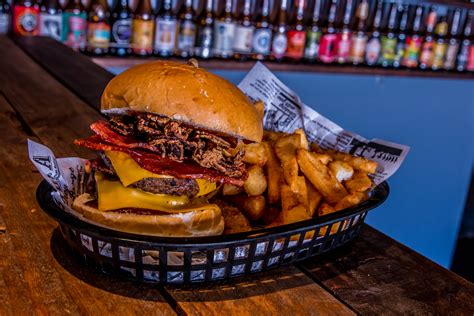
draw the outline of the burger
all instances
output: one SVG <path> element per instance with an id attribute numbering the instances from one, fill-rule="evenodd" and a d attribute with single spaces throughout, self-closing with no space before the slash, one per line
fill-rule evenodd
<path id="1" fill-rule="evenodd" d="M 90 161 L 87 168 L 93 180 L 87 192 L 74 199 L 73 208 L 87 218 L 104 226 L 127 232 L 158 236 L 204 236 L 221 234 L 224 229 L 224 219 L 219 205 L 208 202 L 224 183 L 242 187 L 247 177 L 245 165 L 242 161 L 244 143 L 261 142 L 263 131 L 261 117 L 255 106 L 239 89 L 229 82 L 192 64 L 158 61 L 133 67 L 113 78 L 104 90 L 101 100 L 101 110 L 105 117 L 89 126 L 95 134 L 87 138 L 76 140 L 74 144 L 98 151 L 98 158 Z"/>

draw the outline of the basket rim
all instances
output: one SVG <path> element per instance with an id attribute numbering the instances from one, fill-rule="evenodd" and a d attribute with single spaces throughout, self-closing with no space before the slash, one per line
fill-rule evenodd
<path id="1" fill-rule="evenodd" d="M 86 231 L 91 234 L 104 239 L 111 239 L 120 240 L 124 242 L 163 244 L 169 246 L 195 246 L 199 247 L 209 244 L 214 244 L 224 245 L 228 243 L 242 242 L 243 243 L 258 239 L 275 235 L 298 233 L 301 231 L 315 228 L 325 226 L 342 219 L 360 213 L 367 212 L 378 207 L 388 198 L 390 191 L 388 183 L 384 181 L 373 189 L 369 198 L 364 202 L 346 209 L 330 214 L 294 223 L 265 228 L 261 228 L 246 232 L 214 236 L 196 237 L 164 237 L 143 235 L 124 232 L 96 225 L 86 222 L 75 216 L 63 210 L 57 205 L 52 196 L 54 189 L 46 180 L 42 180 L 36 190 L 36 198 L 39 205 L 45 213 L 56 221 L 61 224 L 70 226 L 79 231 Z"/>

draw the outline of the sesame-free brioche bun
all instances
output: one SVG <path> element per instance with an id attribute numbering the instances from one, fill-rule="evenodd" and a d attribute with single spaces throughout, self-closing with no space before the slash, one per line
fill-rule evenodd
<path id="1" fill-rule="evenodd" d="M 116 230 L 132 233 L 151 236 L 172 237 L 190 237 L 220 235 L 224 232 L 224 220 L 220 208 L 214 204 L 204 204 L 187 212 L 181 213 L 151 215 L 147 215 L 131 213 L 121 213 L 113 211 L 101 211 L 87 203 L 96 199 L 89 194 L 85 193 L 76 198 L 73 203 L 73 209 L 88 219 L 103 226 Z"/>
<path id="2" fill-rule="evenodd" d="M 139 65 L 128 69 L 111 80 L 104 91 L 101 100 L 101 108 L 104 113 L 127 110 L 147 112 L 165 116 L 202 128 L 231 135 L 235 137 L 257 142 L 261 141 L 263 133 L 262 119 L 252 102 L 236 86 L 224 79 L 196 66 L 168 61 L 158 61 Z"/>

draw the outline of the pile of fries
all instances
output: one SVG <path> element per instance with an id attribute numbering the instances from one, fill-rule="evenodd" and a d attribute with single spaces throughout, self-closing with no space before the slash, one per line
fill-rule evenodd
<path id="1" fill-rule="evenodd" d="M 223 193 L 229 201 L 237 205 L 248 219 L 252 221 L 263 221 L 265 225 L 273 226 L 292 223 L 332 213 L 360 203 L 368 198 L 368 193 L 372 187 L 372 182 L 368 175 L 375 172 L 377 167 L 376 163 L 367 159 L 332 150 L 324 150 L 315 144 L 309 144 L 305 134 L 303 130 L 297 130 L 292 134 L 287 134 L 275 132 L 265 132 L 263 143 L 255 143 L 246 145 L 243 161 L 248 165 L 248 178 L 243 188 L 239 188 L 228 184 L 223 186 Z"/>

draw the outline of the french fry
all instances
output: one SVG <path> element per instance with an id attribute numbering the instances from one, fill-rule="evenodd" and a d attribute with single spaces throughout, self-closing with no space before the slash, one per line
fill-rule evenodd
<path id="1" fill-rule="evenodd" d="M 267 206 L 263 214 L 262 218 L 261 218 L 266 225 L 270 225 L 270 224 L 275 222 L 280 215 L 280 213 L 281 213 L 279 208 L 270 206 Z"/>
<path id="2" fill-rule="evenodd" d="M 296 195 L 297 193 L 297 196 L 299 203 L 307 207 L 308 205 L 308 189 L 306 184 L 306 180 L 304 176 L 298 176 L 297 179 L 297 185 L 298 189 Z"/>
<path id="3" fill-rule="evenodd" d="M 340 160 L 345 162 L 349 164 L 356 170 L 362 171 L 368 173 L 376 173 L 377 163 L 375 162 L 362 157 L 356 157 L 346 153 L 339 152 L 332 150 L 328 152 L 330 153 L 330 155 L 336 160 Z"/>
<path id="4" fill-rule="evenodd" d="M 350 179 L 353 176 L 354 172 L 353 168 L 348 164 L 345 162 L 336 160 L 332 162 L 328 165 L 333 175 L 337 178 L 339 182 Z"/>
<path id="5" fill-rule="evenodd" d="M 339 211 L 350 207 L 358 204 L 367 199 L 367 193 L 357 192 L 349 195 L 348 195 L 339 201 L 334 207 L 334 211 Z"/>
<path id="6" fill-rule="evenodd" d="M 268 159 L 265 165 L 265 169 L 267 177 L 267 203 L 272 204 L 277 203 L 280 199 L 280 185 L 283 180 L 282 172 L 283 172 L 280 164 L 276 156 L 272 147 L 268 142 L 264 141 L 262 143 L 267 152 L 267 157 Z"/>
<path id="7" fill-rule="evenodd" d="M 265 210 L 265 199 L 262 195 L 256 196 L 237 195 L 235 196 L 230 196 L 229 201 L 233 203 L 239 207 L 247 218 L 253 221 L 255 221 L 263 217 Z"/>
<path id="8" fill-rule="evenodd" d="M 307 137 L 303 129 L 297 129 L 293 132 L 296 134 L 300 135 L 300 148 L 302 148 L 308 150 L 309 150 L 309 145 Z"/>
<path id="9" fill-rule="evenodd" d="M 266 164 L 268 158 L 267 157 L 267 152 L 265 148 L 262 143 L 253 143 L 246 145 L 244 148 L 244 153 L 243 162 L 256 165 L 263 166 Z"/>
<path id="10" fill-rule="evenodd" d="M 280 132 L 268 131 L 264 131 L 264 135 L 263 138 L 264 140 L 269 142 L 273 144 L 280 138 L 286 135 L 285 133 Z"/>
<path id="11" fill-rule="evenodd" d="M 280 161 L 283 169 L 283 174 L 286 182 L 290 187 L 293 192 L 297 193 L 298 191 L 297 179 L 298 175 L 298 165 L 296 157 L 296 151 L 300 146 L 301 139 L 300 135 L 295 134 L 291 134 L 281 137 L 275 144 L 275 150 L 276 154 Z"/>
<path id="12" fill-rule="evenodd" d="M 297 194 L 292 191 L 290 187 L 286 184 L 282 184 L 281 187 L 281 201 L 282 211 L 287 211 L 298 205 L 299 203 Z"/>
<path id="13" fill-rule="evenodd" d="M 354 174 L 352 178 L 344 182 L 346 187 L 351 193 L 364 192 L 370 189 L 372 185 L 372 181 L 371 180 L 366 173 L 358 171 Z"/>
<path id="14" fill-rule="evenodd" d="M 234 185 L 225 183 L 223 186 L 222 193 L 224 196 L 235 195 L 242 193 L 243 189 Z"/>
<path id="15" fill-rule="evenodd" d="M 302 205 L 303 204 L 298 204 L 298 205 L 288 210 L 283 210 L 282 213 L 283 223 L 286 224 L 297 222 L 311 218 L 308 213 L 307 210 L 306 206 Z"/>
<path id="16" fill-rule="evenodd" d="M 336 178 L 325 165 L 313 156 L 315 154 L 303 149 L 299 149 L 297 152 L 297 160 L 302 172 L 314 186 L 324 197 L 329 204 L 336 203 L 341 199 L 348 194 L 348 193 L 344 187 Z"/>
<path id="17" fill-rule="evenodd" d="M 321 216 L 322 216 L 333 213 L 336 211 L 335 208 L 325 202 L 321 204 L 318 210 L 318 215 Z"/>
<path id="18" fill-rule="evenodd" d="M 263 172 L 263 168 L 257 165 L 252 165 L 248 170 L 248 177 L 244 184 L 244 190 L 251 196 L 255 196 L 260 195 L 266 190 L 267 186 L 267 180 Z"/>
<path id="19" fill-rule="evenodd" d="M 325 165 L 328 165 L 333 159 L 329 154 L 323 153 L 313 153 L 313 156 L 317 159 L 322 163 Z"/>
<path id="20" fill-rule="evenodd" d="M 323 197 L 322 196 L 314 187 L 308 180 L 306 180 L 308 201 L 308 213 L 310 217 L 314 217 L 315 213 L 316 213 L 317 209 L 322 201 Z"/>

